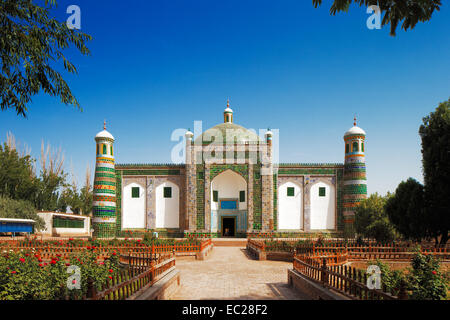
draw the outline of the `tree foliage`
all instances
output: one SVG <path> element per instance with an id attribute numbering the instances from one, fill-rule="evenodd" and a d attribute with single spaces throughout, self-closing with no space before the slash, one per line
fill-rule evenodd
<path id="1" fill-rule="evenodd" d="M 11 149 L 6 142 L 4 145 L 0 145 L 0 195 L 3 195 L 13 199 L 23 199 L 33 201 L 35 193 L 37 192 L 38 186 L 38 182 L 33 171 L 34 160 L 28 155 L 21 156 L 16 149 Z"/>
<path id="2" fill-rule="evenodd" d="M 427 235 L 427 218 L 425 214 L 424 199 L 424 188 L 422 184 L 410 177 L 406 182 L 402 181 L 397 188 L 394 195 L 387 200 L 386 206 L 385 210 L 390 220 L 395 226 L 398 231 L 407 239 L 420 240 Z"/>
<path id="3" fill-rule="evenodd" d="M 0 218 L 31 219 L 36 222 L 34 226 L 35 230 L 41 230 L 45 229 L 45 222 L 38 216 L 35 208 L 31 202 L 23 200 L 15 200 L 4 196 L 0 196 Z"/>
<path id="4" fill-rule="evenodd" d="M 419 132 L 422 142 L 422 159 L 424 178 L 426 215 L 430 234 L 436 238 L 441 236 L 441 244 L 445 244 L 448 240 L 448 235 L 450 228 L 450 123 L 450 100 L 439 104 L 436 110 L 423 119 L 423 123 L 420 127 Z"/>
<path id="5" fill-rule="evenodd" d="M 380 242 L 389 242 L 395 239 L 397 236 L 396 232 L 385 211 L 385 205 L 389 195 L 384 197 L 379 195 L 380 194 L 376 193 L 364 200 L 356 207 L 355 214 L 355 227 L 357 234 L 367 238 L 373 238 Z"/>
<path id="6" fill-rule="evenodd" d="M 12 139 L 0 146 L 0 196 L 6 197 L 16 200 L 23 200 L 32 204 L 36 210 L 55 211 L 66 212 L 68 205 L 75 214 L 89 214 L 92 210 L 92 202 L 93 198 L 90 172 L 89 168 L 87 171 L 85 184 L 79 191 L 76 184 L 66 184 L 67 176 L 63 169 L 64 163 L 64 157 L 60 151 L 55 153 L 51 151 L 50 144 L 46 149 L 42 143 L 40 165 L 41 166 L 39 175 L 36 175 L 36 171 L 34 166 L 37 161 L 28 154 L 20 154 L 12 142 L 14 137 L 11 134 Z"/>
<path id="7" fill-rule="evenodd" d="M 0 110 L 15 109 L 18 115 L 26 117 L 27 105 L 31 101 L 32 97 L 41 91 L 52 96 L 58 96 L 65 105 L 70 104 L 79 108 L 79 103 L 71 91 L 68 85 L 61 75 L 54 66 L 55 62 L 61 62 L 68 73 L 77 74 L 77 68 L 64 56 L 63 51 L 73 45 L 84 55 L 91 54 L 85 43 L 93 38 L 74 29 L 69 29 L 64 22 L 60 22 L 50 16 L 50 9 L 56 5 L 56 0 L 44 0 L 42 7 L 31 0 L 1 0 L 0 5 Z"/>
<path id="8" fill-rule="evenodd" d="M 337 12 L 346 11 L 353 2 L 358 5 L 368 7 L 372 5 L 378 5 L 380 9 L 381 13 L 385 13 L 382 20 L 382 26 L 390 24 L 390 35 L 395 36 L 398 24 L 402 22 L 401 28 L 406 31 L 415 27 L 418 22 L 425 22 L 430 20 L 434 11 L 439 11 L 441 6 L 441 0 L 358 0 L 334 0 L 329 13 L 334 16 Z M 322 0 L 313 0 L 313 4 L 316 8 L 322 4 Z"/>

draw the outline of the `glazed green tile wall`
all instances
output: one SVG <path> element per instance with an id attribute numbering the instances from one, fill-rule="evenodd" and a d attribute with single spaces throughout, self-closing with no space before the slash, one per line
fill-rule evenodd
<path id="1" fill-rule="evenodd" d="M 260 170 L 260 166 L 258 165 L 254 165 L 253 169 L 254 175 L 253 198 L 253 229 L 256 230 L 261 230 L 262 228 L 262 188 Z M 259 176 L 259 179 L 255 178 Z"/>
<path id="2" fill-rule="evenodd" d="M 321 174 L 334 175 L 336 169 L 332 168 L 279 168 L 278 170 L 278 174 L 287 174 L 308 175 L 319 175 Z"/>
<path id="3" fill-rule="evenodd" d="M 367 185 L 365 184 L 357 184 L 355 185 L 345 185 L 343 189 L 345 194 L 367 194 Z"/>
<path id="4" fill-rule="evenodd" d="M 273 226 L 274 230 L 278 230 L 277 223 L 278 222 L 277 219 L 277 175 L 273 175 L 273 215 Z"/>
<path id="5" fill-rule="evenodd" d="M 202 165 L 197 165 L 197 174 L 196 178 L 197 186 L 197 193 L 196 197 L 197 201 L 197 229 L 201 230 L 205 228 L 205 216 L 204 212 L 205 200 L 205 191 L 204 166 Z"/>
<path id="6" fill-rule="evenodd" d="M 336 172 L 336 178 L 337 196 L 337 200 L 336 198 L 337 204 L 337 230 L 342 231 L 344 227 L 343 216 L 343 208 L 342 204 L 343 198 L 343 190 L 342 186 L 343 182 L 343 169 L 337 169 Z"/>
<path id="7" fill-rule="evenodd" d="M 121 171 L 123 171 L 123 175 L 128 175 L 126 176 L 133 175 L 180 175 L 180 170 L 178 169 L 142 169 L 124 170 L 118 169 Z"/>
<path id="8" fill-rule="evenodd" d="M 210 180 L 212 181 L 216 176 L 225 171 L 229 169 L 238 173 L 247 181 L 248 181 L 248 165 L 246 164 L 226 164 L 224 165 L 211 165 L 210 170 Z"/>
<path id="9" fill-rule="evenodd" d="M 115 227 L 116 231 L 116 235 L 120 233 L 121 231 L 121 209 L 122 189 L 122 173 L 119 169 L 117 172 L 116 170 L 116 225 Z"/>

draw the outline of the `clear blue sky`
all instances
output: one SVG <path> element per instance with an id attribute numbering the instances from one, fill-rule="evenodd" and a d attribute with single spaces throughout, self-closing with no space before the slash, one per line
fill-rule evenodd
<path id="1" fill-rule="evenodd" d="M 418 131 L 422 118 L 450 97 L 450 7 L 447 0 L 430 22 L 418 24 L 412 31 L 405 32 L 399 29 L 396 37 L 389 36 L 389 26 L 377 31 L 366 28 L 367 9 L 353 6 L 348 13 L 329 16 L 330 0 L 315 10 L 311 0 L 250 1 L 234 0 L 204 0 L 116 1 L 60 0 L 56 15 L 66 20 L 66 7 L 71 4 L 79 4 L 82 14 L 82 30 L 95 38 L 88 45 L 93 55 L 86 57 L 69 50 L 68 55 L 78 68 L 79 76 L 65 76 L 85 112 L 61 104 L 58 99 L 40 95 L 33 99 L 27 119 L 20 118 L 12 111 L 0 113 L 0 140 L 5 141 L 7 131 L 12 131 L 17 139 L 31 147 L 33 156 L 39 156 L 41 140 L 49 141 L 54 147 L 62 147 L 66 156 L 66 169 L 70 171 L 71 162 L 78 178 L 82 181 L 87 164 L 95 166 L 95 134 L 101 130 L 106 117 L 108 130 L 116 137 L 116 163 L 169 162 L 171 149 L 177 143 L 169 140 L 172 132 L 176 128 L 193 128 L 193 120 L 202 120 L 204 129 L 223 121 L 222 114 L 228 96 L 235 112 L 233 121 L 246 127 L 257 129 L 270 127 L 280 130 L 280 162 L 344 162 L 343 134 L 352 126 L 353 116 L 357 113 L 358 123 L 367 133 L 366 147 L 368 184 L 369 193 L 394 191 L 399 182 L 411 176 L 422 181 L 420 142 Z"/>

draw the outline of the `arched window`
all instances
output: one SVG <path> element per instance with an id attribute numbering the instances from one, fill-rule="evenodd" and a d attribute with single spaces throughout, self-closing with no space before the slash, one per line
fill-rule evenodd
<path id="1" fill-rule="evenodd" d="M 363 153 L 364 151 L 364 143 L 361 144 L 362 150 Z"/>
<path id="2" fill-rule="evenodd" d="M 350 152 L 349 144 L 347 143 L 346 145 L 345 152 L 348 153 Z"/>
<path id="3" fill-rule="evenodd" d="M 110 153 L 112 157 L 113 155 L 113 146 L 110 146 Z"/>
<path id="4" fill-rule="evenodd" d="M 358 146 L 358 142 L 354 141 L 356 142 L 353 142 L 352 147 L 352 152 L 358 152 L 359 150 Z"/>
<path id="5" fill-rule="evenodd" d="M 106 144 L 103 144 L 103 154 L 107 154 L 107 149 Z"/>

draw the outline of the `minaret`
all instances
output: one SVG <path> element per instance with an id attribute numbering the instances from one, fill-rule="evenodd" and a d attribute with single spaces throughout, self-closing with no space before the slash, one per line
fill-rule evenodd
<path id="1" fill-rule="evenodd" d="M 115 236 L 116 232 L 116 182 L 113 145 L 114 141 L 114 137 L 106 130 L 106 120 L 102 131 L 95 136 L 96 146 L 96 164 L 93 193 L 93 218 L 94 236 L 100 238 L 111 238 Z"/>
<path id="2" fill-rule="evenodd" d="M 260 150 L 266 154 L 262 159 L 261 173 L 262 193 L 262 214 L 263 218 L 262 225 L 262 232 L 274 231 L 273 206 L 273 187 L 274 183 L 273 178 L 272 148 L 272 139 L 273 133 L 269 128 L 265 134 L 265 146 Z"/>
<path id="3" fill-rule="evenodd" d="M 224 123 L 233 123 L 233 111 L 230 107 L 229 100 L 227 100 L 227 107 L 224 111 Z"/>
<path id="4" fill-rule="evenodd" d="M 344 136 L 345 146 L 345 159 L 343 183 L 343 204 L 344 226 L 344 231 L 347 232 L 353 233 L 354 229 L 353 226 L 355 213 L 354 209 L 362 200 L 367 198 L 367 185 L 365 159 L 365 140 L 366 134 L 364 130 L 356 126 L 356 116 L 354 119 L 354 126 L 347 131 Z"/>
<path id="5" fill-rule="evenodd" d="M 194 134 L 189 129 L 185 134 L 185 143 L 186 141 L 185 150 L 185 155 L 186 159 L 185 162 L 186 190 L 187 188 L 186 197 L 186 201 L 185 228 L 185 232 L 193 232 L 196 228 L 196 208 L 195 204 L 196 198 L 196 174 L 195 155 L 193 143 L 193 138 Z"/>

